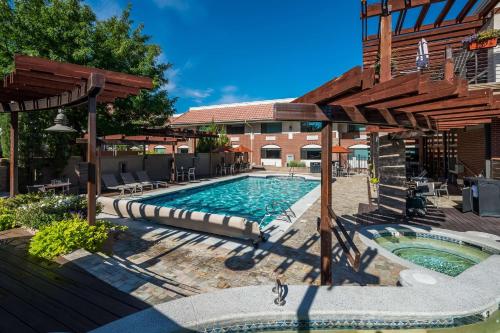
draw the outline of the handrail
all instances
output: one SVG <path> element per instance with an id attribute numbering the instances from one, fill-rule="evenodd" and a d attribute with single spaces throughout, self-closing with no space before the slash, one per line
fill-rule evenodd
<path id="1" fill-rule="evenodd" d="M 341 222 L 336 215 L 333 210 L 331 206 L 328 206 L 328 211 L 330 219 L 334 220 L 339 229 L 346 239 L 349 244 L 350 248 L 347 247 L 344 241 L 339 233 L 337 229 L 334 225 L 330 225 L 331 229 L 334 234 L 347 257 L 349 264 L 357 271 L 359 270 L 360 262 L 360 253 L 349 234 L 347 232 Z M 350 249 L 351 250 L 355 253 L 351 253 Z"/>

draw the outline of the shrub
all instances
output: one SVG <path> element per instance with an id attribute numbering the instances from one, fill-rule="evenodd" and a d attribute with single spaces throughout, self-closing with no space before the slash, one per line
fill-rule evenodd
<path id="1" fill-rule="evenodd" d="M 19 225 L 16 219 L 16 210 L 22 205 L 34 202 L 41 200 L 42 196 L 38 194 L 26 194 L 24 195 L 19 195 L 13 198 L 0 199 L 0 231 L 10 229 L 15 227 Z"/>
<path id="2" fill-rule="evenodd" d="M 35 229 L 37 229 L 55 222 L 70 218 L 74 215 L 77 215 L 82 218 L 86 218 L 87 201 L 85 197 L 72 195 L 71 196 L 59 195 L 51 195 L 40 198 L 41 200 L 23 205 L 16 209 L 16 224 Z M 101 208 L 98 204 L 97 213 L 99 213 Z"/>
<path id="3" fill-rule="evenodd" d="M 34 256 L 47 259 L 51 259 L 60 255 L 66 254 L 78 249 L 82 248 L 92 252 L 99 251 L 107 238 L 109 233 L 116 230 L 125 230 L 126 227 L 115 226 L 107 222 L 101 221 L 97 221 L 95 225 L 91 226 L 83 219 L 75 215 L 73 218 L 64 220 L 44 227 L 39 230 L 31 240 L 29 248 L 29 253 Z"/>
<path id="4" fill-rule="evenodd" d="M 288 167 L 304 167 L 307 165 L 304 162 L 300 161 L 291 161 L 287 163 Z"/>

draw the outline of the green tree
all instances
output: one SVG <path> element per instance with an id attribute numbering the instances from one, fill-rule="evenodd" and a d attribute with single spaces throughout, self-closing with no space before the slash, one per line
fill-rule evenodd
<path id="1" fill-rule="evenodd" d="M 91 66 L 138 75 L 153 77 L 154 87 L 151 91 L 142 91 L 140 95 L 117 101 L 112 109 L 99 105 L 97 126 L 99 135 L 118 133 L 133 134 L 143 127 L 164 125 L 174 110 L 175 99 L 171 98 L 163 88 L 168 82 L 165 75 L 171 64 L 160 61 L 161 50 L 159 46 L 150 42 L 150 36 L 143 34 L 143 25 L 134 26 L 134 22 L 130 19 L 131 5 L 127 7 L 120 16 L 112 17 L 106 20 L 98 20 L 91 8 L 80 0 L 0 0 L 0 75 L 12 72 L 14 54 L 21 54 L 44 57 L 55 60 Z M 20 150 L 19 166 L 25 168 L 38 157 L 50 158 L 63 166 L 74 148 L 68 150 L 68 144 L 74 141 L 75 135 L 48 134 L 43 130 L 52 125 L 57 111 L 52 110 L 45 112 L 36 112 L 20 115 Z M 80 135 L 86 129 L 87 115 L 85 106 L 66 111 L 71 126 L 78 130 Z M 7 116 L 3 115 L 0 120 L 2 150 L 4 155 L 8 156 L 9 133 Z"/>
<path id="2" fill-rule="evenodd" d="M 218 134 L 218 137 L 203 137 L 198 140 L 197 151 L 201 153 L 208 153 L 218 148 L 228 147 L 230 141 L 223 126 L 216 124 L 213 120 L 210 124 L 201 128 L 201 130 L 206 132 Z"/>

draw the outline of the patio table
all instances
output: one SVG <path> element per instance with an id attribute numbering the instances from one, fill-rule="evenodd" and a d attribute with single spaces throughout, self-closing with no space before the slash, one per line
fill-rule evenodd
<path id="1" fill-rule="evenodd" d="M 62 192 L 65 193 L 69 192 L 69 191 L 71 184 L 70 182 L 63 182 L 59 183 L 56 183 L 44 184 L 43 187 L 46 191 L 50 190 L 54 190 L 61 189 Z"/>

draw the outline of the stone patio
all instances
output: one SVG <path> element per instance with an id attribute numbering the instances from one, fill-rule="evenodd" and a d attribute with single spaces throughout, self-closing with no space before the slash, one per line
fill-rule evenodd
<path id="1" fill-rule="evenodd" d="M 278 242 L 263 249 L 255 249 L 248 243 L 238 243 L 233 240 L 166 227 L 143 221 L 122 220 L 107 216 L 112 220 L 129 226 L 129 230 L 114 244 L 114 254 L 111 258 L 103 255 L 75 254 L 67 257 L 119 289 L 129 292 L 151 304 L 156 304 L 172 299 L 198 293 L 210 292 L 217 289 L 274 283 L 277 276 L 288 284 L 319 284 L 319 263 L 320 241 L 316 228 L 321 202 L 317 200 L 284 235 Z M 399 271 L 404 268 L 386 259 L 367 247 L 355 236 L 354 240 L 361 253 L 361 263 L 359 272 L 355 272 L 347 263 L 338 244 L 334 239 L 334 252 L 333 275 L 335 285 L 397 285 Z M 339 178 L 333 185 L 333 206 L 338 216 L 352 216 L 358 213 L 361 207 L 368 206 L 366 176 L 356 176 L 348 178 Z M 346 219 L 346 227 L 351 234 L 358 226 Z M 135 274 L 136 281 L 130 282 Z"/>

